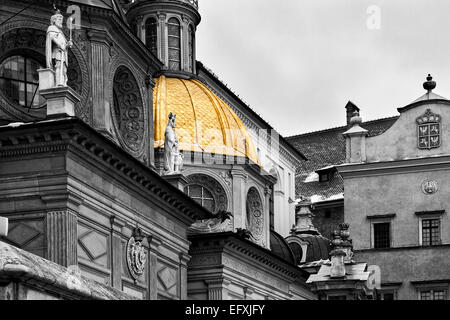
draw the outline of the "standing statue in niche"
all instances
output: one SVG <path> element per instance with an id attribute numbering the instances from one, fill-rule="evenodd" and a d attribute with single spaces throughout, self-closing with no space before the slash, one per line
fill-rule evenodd
<path id="1" fill-rule="evenodd" d="M 67 86 L 68 49 L 73 46 L 72 40 L 67 41 L 67 40 L 63 32 L 63 16 L 59 10 L 56 10 L 55 14 L 51 18 L 51 25 L 47 28 L 46 45 L 46 61 L 47 67 L 55 72 L 55 79 L 54 86 Z"/>
<path id="2" fill-rule="evenodd" d="M 165 131 L 164 152 L 164 175 L 176 174 L 180 173 L 183 165 L 183 155 L 179 151 L 178 145 L 178 141 L 175 130 L 176 126 L 176 115 L 171 113 L 169 115 L 169 121 Z"/>

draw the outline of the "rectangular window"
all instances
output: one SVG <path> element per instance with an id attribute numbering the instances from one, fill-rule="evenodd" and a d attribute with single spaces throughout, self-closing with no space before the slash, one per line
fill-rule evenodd
<path id="1" fill-rule="evenodd" d="M 423 300 L 446 300 L 447 292 L 444 290 L 428 290 L 424 291 L 421 291 L 420 294 L 420 299 Z"/>
<path id="2" fill-rule="evenodd" d="M 375 223 L 374 225 L 373 223 L 374 235 L 374 248 L 380 249 L 381 248 L 389 248 L 390 246 L 390 223 Z"/>
<path id="3" fill-rule="evenodd" d="M 394 293 L 383 293 L 382 296 L 382 300 L 395 300 L 394 297 Z"/>
<path id="4" fill-rule="evenodd" d="M 440 219 L 423 219 L 422 222 L 422 245 L 425 246 L 431 246 L 438 245 L 441 243 L 440 238 Z"/>

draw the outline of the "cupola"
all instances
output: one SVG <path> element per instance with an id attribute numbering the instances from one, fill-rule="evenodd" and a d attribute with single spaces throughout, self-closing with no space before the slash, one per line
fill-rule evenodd
<path id="1" fill-rule="evenodd" d="M 195 35 L 197 26 L 200 23 L 201 17 L 198 11 L 198 0 L 135 0 L 129 6 L 127 14 L 127 18 L 133 31 L 149 49 L 149 50 L 163 62 L 166 70 L 175 74 L 192 73 L 196 73 L 196 54 Z"/>

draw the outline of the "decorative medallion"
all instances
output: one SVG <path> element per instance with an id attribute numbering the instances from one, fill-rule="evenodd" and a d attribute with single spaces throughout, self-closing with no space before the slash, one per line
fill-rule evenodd
<path id="1" fill-rule="evenodd" d="M 247 229 L 250 230 L 254 238 L 257 243 L 261 243 L 263 235 L 264 229 L 263 207 L 261 198 L 257 190 L 253 186 L 249 191 L 247 197 L 247 202 L 246 206 L 247 214 L 247 221 L 248 225 Z"/>
<path id="2" fill-rule="evenodd" d="M 441 145 L 441 116 L 436 114 L 432 113 L 430 109 L 427 109 L 426 113 L 417 119 L 418 141 L 418 149 L 428 149 L 439 148 Z"/>
<path id="3" fill-rule="evenodd" d="M 438 185 L 437 181 L 431 180 L 433 181 L 429 181 L 427 180 L 423 182 L 421 188 L 422 188 L 422 192 L 427 195 L 431 195 L 435 194 L 438 190 Z"/>
<path id="4" fill-rule="evenodd" d="M 117 70 L 114 79 L 113 89 L 114 101 L 114 111 L 115 119 L 117 123 L 120 136 L 123 143 L 133 154 L 141 151 L 143 145 L 145 129 L 144 118 L 144 109 L 138 83 L 130 70 L 124 66 L 120 66 Z"/>
<path id="5" fill-rule="evenodd" d="M 128 240 L 127 247 L 127 253 L 126 251 L 127 258 L 127 262 L 128 268 L 132 277 L 136 280 L 143 275 L 147 258 L 146 250 L 142 244 L 142 241 L 144 237 L 140 228 L 136 228 L 133 232 L 133 236 Z"/>

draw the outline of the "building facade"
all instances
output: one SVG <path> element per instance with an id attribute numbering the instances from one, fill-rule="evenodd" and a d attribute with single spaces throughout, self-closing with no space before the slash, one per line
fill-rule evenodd
<path id="1" fill-rule="evenodd" d="M 344 133 L 347 145 L 346 164 L 337 167 L 343 178 L 346 195 L 345 200 L 345 218 L 351 226 L 357 257 L 381 268 L 381 292 L 399 299 L 442 300 L 449 299 L 450 271 L 450 224 L 448 216 L 449 205 L 447 197 L 447 179 L 449 175 L 447 157 L 450 150 L 447 138 L 449 127 L 448 122 L 450 101 L 432 92 L 437 85 L 429 76 L 423 86 L 428 92 L 409 105 L 398 109 L 400 116 L 390 129 L 377 137 L 367 137 L 367 132 L 361 124 L 361 118 L 356 115 L 351 120 L 352 127 Z"/>

